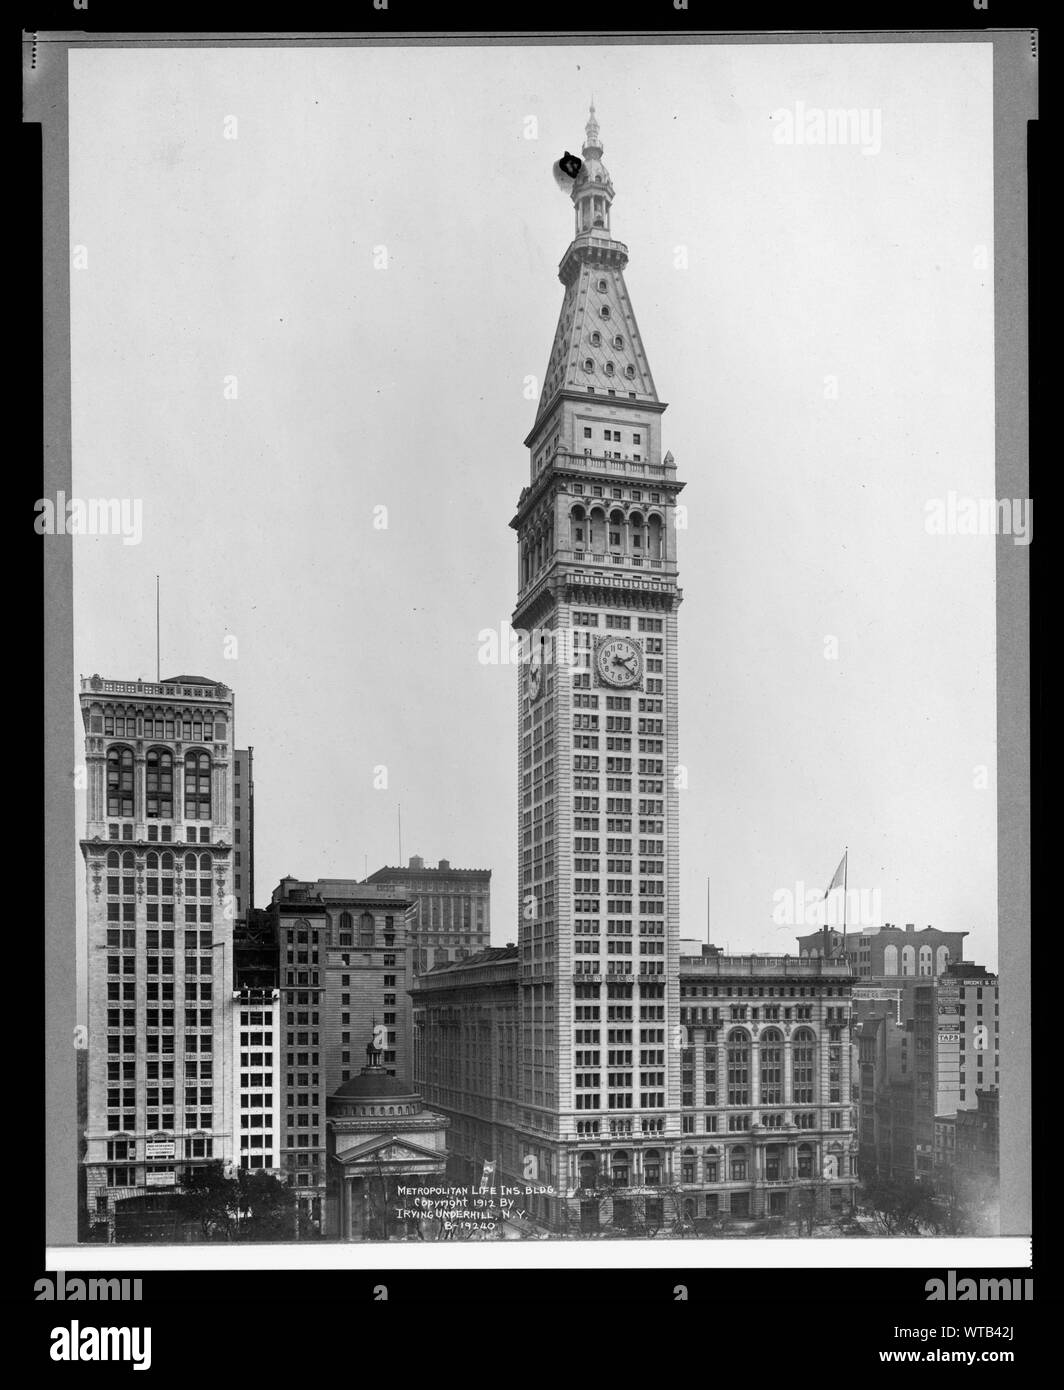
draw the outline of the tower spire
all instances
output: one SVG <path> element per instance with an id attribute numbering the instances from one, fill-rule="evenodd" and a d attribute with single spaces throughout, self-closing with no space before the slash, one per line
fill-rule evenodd
<path id="1" fill-rule="evenodd" d="M 590 104 L 589 117 L 585 129 L 585 139 L 583 150 L 585 158 L 589 156 L 597 158 L 603 154 L 603 147 L 601 143 L 600 132 L 596 116 L 593 95 Z"/>

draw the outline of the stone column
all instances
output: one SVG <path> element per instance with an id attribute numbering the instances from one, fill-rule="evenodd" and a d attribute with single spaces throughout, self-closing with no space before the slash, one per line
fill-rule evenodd
<path id="1" fill-rule="evenodd" d="M 138 828 L 142 829 L 145 821 L 146 809 L 146 758 L 143 752 L 139 752 L 134 755 L 134 818 Z"/>
<path id="2" fill-rule="evenodd" d="M 783 1098 L 786 1105 L 793 1106 L 793 1060 L 791 1039 L 785 1036 L 783 1047 Z"/>
<path id="3" fill-rule="evenodd" d="M 106 760 L 102 755 L 94 754 L 87 757 L 87 823 L 100 822 L 106 820 Z"/>
<path id="4" fill-rule="evenodd" d="M 751 1035 L 750 1058 L 750 1103 L 752 1108 L 757 1108 L 760 1103 L 760 1074 L 759 1039 Z"/>
<path id="5" fill-rule="evenodd" d="M 178 743 L 174 754 L 173 775 L 173 818 L 176 823 L 184 820 L 184 758 Z M 175 837 L 179 839 L 183 838 L 183 832 Z"/>

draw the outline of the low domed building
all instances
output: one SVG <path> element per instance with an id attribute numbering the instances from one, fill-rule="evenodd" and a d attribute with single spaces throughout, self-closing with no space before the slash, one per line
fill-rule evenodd
<path id="1" fill-rule="evenodd" d="M 343 1083 L 326 1101 L 327 1161 L 326 1236 L 338 1240 L 387 1240 L 417 1233 L 417 1219 L 407 1213 L 416 1212 L 415 1193 L 399 1191 L 425 1185 L 435 1188 L 444 1184 L 447 1162 L 446 1133 L 450 1120 L 424 1107 L 421 1096 L 405 1082 L 388 1074 L 381 1064 L 381 1051 L 371 1041 L 366 1050 L 368 1061 L 358 1075 Z"/>

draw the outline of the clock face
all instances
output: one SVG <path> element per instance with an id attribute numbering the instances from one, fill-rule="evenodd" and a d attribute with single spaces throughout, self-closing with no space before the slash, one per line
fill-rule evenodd
<path id="1" fill-rule="evenodd" d="M 643 670 L 643 654 L 638 644 L 626 637 L 607 638 L 598 648 L 596 655 L 596 666 L 599 678 L 605 684 L 623 688 L 635 686 L 641 681 Z"/>
<path id="2" fill-rule="evenodd" d="M 543 668 L 542 661 L 533 656 L 529 662 L 527 681 L 528 697 L 534 702 L 539 697 L 543 688 Z"/>

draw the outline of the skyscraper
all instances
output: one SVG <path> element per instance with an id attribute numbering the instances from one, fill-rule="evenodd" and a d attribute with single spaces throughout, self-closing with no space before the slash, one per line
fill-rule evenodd
<path id="1" fill-rule="evenodd" d="M 644 1034 L 658 1043 L 678 1020 L 679 941 L 677 743 L 677 612 L 682 596 L 677 582 L 675 508 L 681 487 L 671 453 L 662 454 L 660 424 L 665 405 L 658 397 L 624 277 L 628 251 L 611 233 L 612 187 L 593 106 L 574 186 L 575 234 L 558 267 L 564 294 L 535 423 L 527 438 L 531 474 L 511 523 L 519 537 L 519 585 L 513 628 L 531 633 L 532 660 L 520 668 L 518 691 L 519 867 L 522 1060 L 519 1122 L 530 1147 L 592 1134 L 622 1133 L 638 1146 L 644 1136 L 679 1135 L 679 1051 L 674 1045 L 646 1052 L 654 1061 L 642 1065 Z M 638 1035 L 633 1047 L 611 1047 L 615 1024 Z"/>
<path id="2" fill-rule="evenodd" d="M 88 1117 L 85 1158 L 90 1219 L 111 1224 L 115 1199 L 177 1186 L 189 1165 L 233 1156 L 232 939 L 235 902 L 232 891 L 233 799 L 233 694 L 225 685 L 205 677 L 184 675 L 155 683 L 107 680 L 95 675 L 81 681 L 87 784 L 87 822 L 81 846 L 86 866 L 88 951 Z"/>

